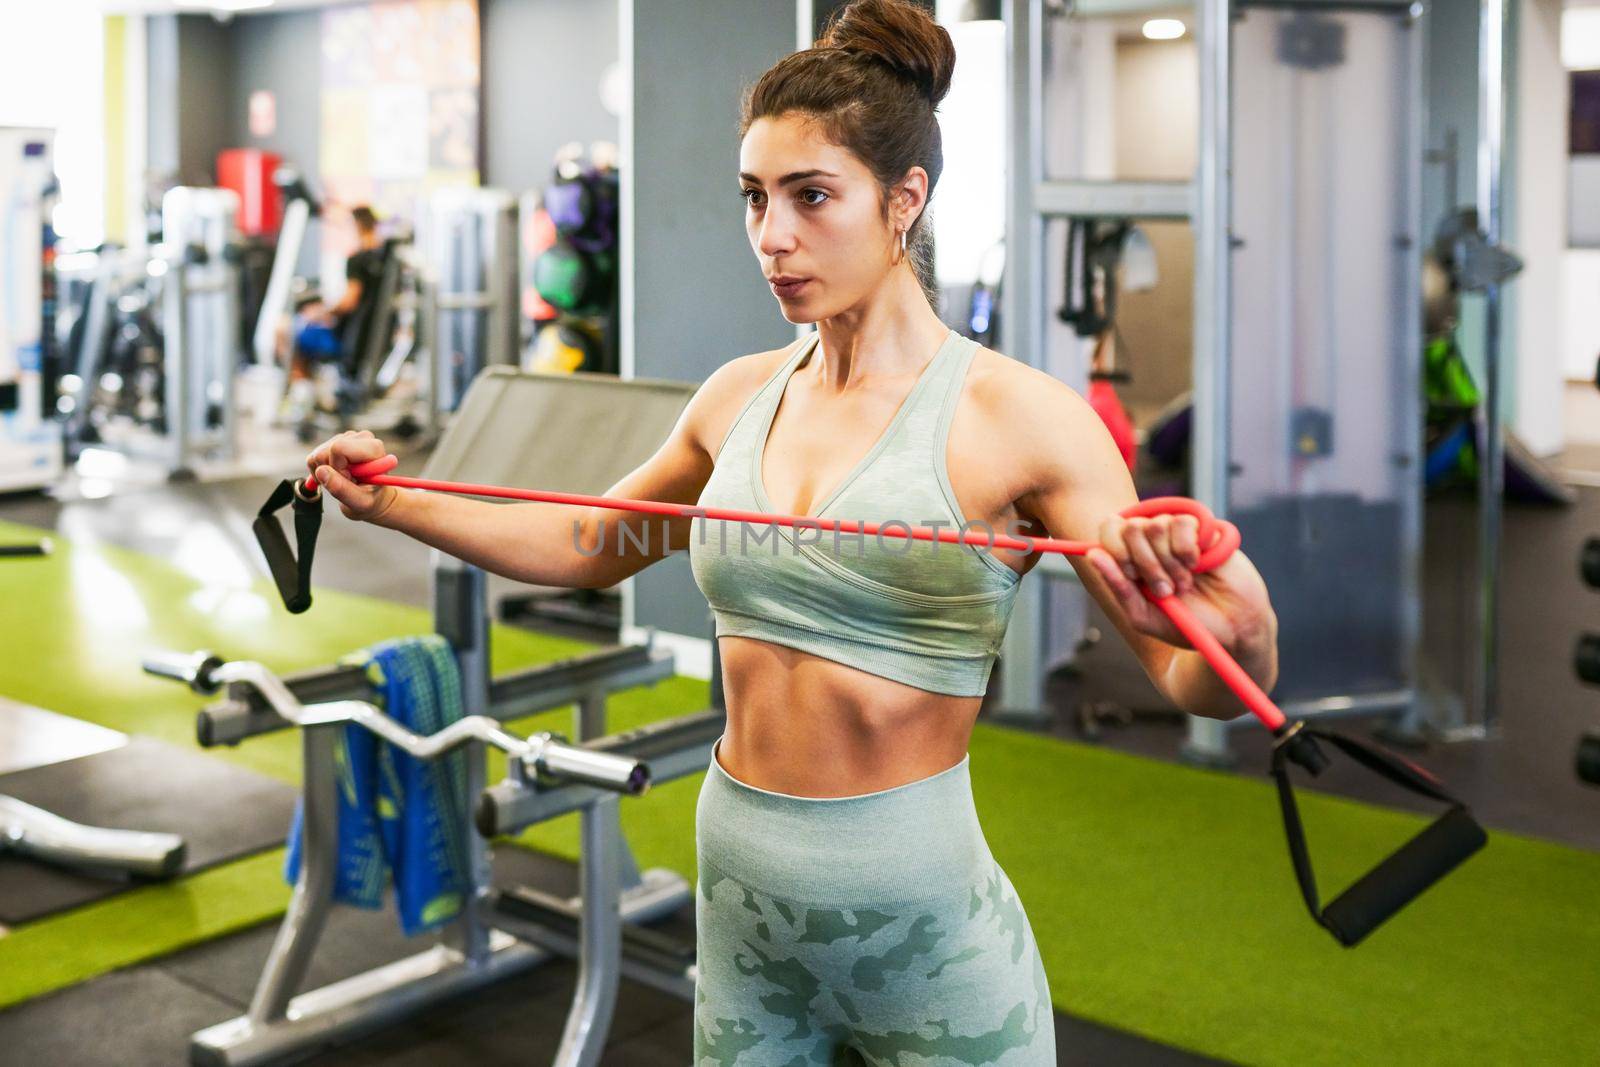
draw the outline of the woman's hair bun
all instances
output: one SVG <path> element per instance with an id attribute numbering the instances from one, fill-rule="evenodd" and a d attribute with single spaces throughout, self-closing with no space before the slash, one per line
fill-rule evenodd
<path id="1" fill-rule="evenodd" d="M 820 48 L 832 48 L 869 55 L 887 64 L 902 76 L 911 80 L 932 105 L 937 106 L 949 91 L 956 55 L 950 35 L 926 10 L 907 0 L 855 0 L 834 14 L 816 45 Z"/>

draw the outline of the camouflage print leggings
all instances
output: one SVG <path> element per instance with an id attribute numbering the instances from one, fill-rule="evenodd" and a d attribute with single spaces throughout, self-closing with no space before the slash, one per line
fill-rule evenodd
<path id="1" fill-rule="evenodd" d="M 713 756 L 697 807 L 698 888 L 696 898 L 698 953 L 694 1046 L 694 1067 L 824 1067 L 865 1064 L 874 1067 L 951 1067 L 982 1064 L 1000 1067 L 1042 1067 L 1056 1064 L 1052 1008 L 1045 975 L 1028 921 L 1010 881 L 991 856 L 975 815 L 967 759 L 938 775 L 882 792 L 843 798 L 803 798 L 761 790 L 730 778 Z"/>

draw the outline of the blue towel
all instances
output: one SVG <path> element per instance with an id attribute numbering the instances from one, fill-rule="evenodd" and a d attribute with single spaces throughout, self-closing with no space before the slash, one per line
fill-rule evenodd
<path id="1" fill-rule="evenodd" d="M 461 750 L 435 760 L 416 759 L 356 725 L 345 726 L 338 748 L 338 848 L 334 900 L 367 909 L 380 907 L 391 871 L 403 930 L 408 937 L 440 926 L 458 917 L 472 889 L 466 835 L 469 827 L 465 756 Z M 427 737 L 462 717 L 460 681 L 453 652 L 442 637 L 431 635 L 384 642 L 359 658 L 375 688 L 374 703 L 413 732 Z M 298 807 L 290 834 L 285 876 L 292 884 L 298 876 L 301 850 L 302 814 Z"/>

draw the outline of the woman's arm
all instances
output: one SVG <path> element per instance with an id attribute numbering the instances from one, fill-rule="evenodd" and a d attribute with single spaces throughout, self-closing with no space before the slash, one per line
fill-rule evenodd
<path id="1" fill-rule="evenodd" d="M 357 485 L 345 475 L 350 466 L 383 456 L 387 450 L 369 431 L 340 434 L 308 455 L 308 467 L 348 517 L 393 529 L 493 573 L 529 584 L 604 589 L 690 544 L 691 519 L 540 502 L 495 503 L 437 492 Z M 725 364 L 695 393 L 668 438 L 651 457 L 602 495 L 690 504 L 697 502 L 715 463 L 704 441 L 719 441 L 750 380 L 748 357 Z"/>
<path id="2" fill-rule="evenodd" d="M 1241 550 L 1214 571 L 1196 576 L 1189 569 L 1199 558 L 1198 523 L 1191 515 L 1124 520 L 1118 513 L 1138 500 L 1131 477 L 1103 423 L 1080 395 L 1051 376 L 1017 363 L 1002 390 L 1014 460 L 1023 467 L 1025 490 L 1015 503 L 1019 514 L 1059 538 L 1099 541 L 1102 547 L 1071 561 L 1081 580 L 1139 658 L 1152 683 L 1178 708 L 1193 715 L 1227 719 L 1247 711 L 1158 608 L 1144 599 L 1134 581 L 1141 578 L 1157 593 L 1173 591 L 1265 691 L 1270 691 L 1277 679 L 1277 624 L 1262 577 Z"/>
<path id="3" fill-rule="evenodd" d="M 690 520 L 607 509 L 536 502 L 498 504 L 444 493 L 398 490 L 393 506 L 368 521 L 400 532 L 483 569 L 528 584 L 581 588 L 607 588 L 689 544 Z M 600 495 L 693 504 L 710 474 L 710 461 L 688 441 L 681 422 L 655 455 Z"/>

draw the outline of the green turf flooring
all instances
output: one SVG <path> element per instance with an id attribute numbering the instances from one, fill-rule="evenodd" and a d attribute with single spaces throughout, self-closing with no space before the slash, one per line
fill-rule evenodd
<path id="1" fill-rule="evenodd" d="M 1058 1009 L 1208 1055 L 1254 1064 L 1590 1063 L 1600 1061 L 1592 1020 L 1600 989 L 1600 855 L 1502 833 L 1447 881 L 1352 951 L 1341 948 L 1304 913 L 1287 858 L 1274 794 L 1268 781 L 1200 770 L 980 725 L 972 742 L 972 772 L 980 815 L 991 847 L 1020 893 L 1043 951 Z M 286 671 L 322 664 L 367 643 L 429 628 L 426 612 L 322 590 L 310 614 L 290 619 L 263 582 L 215 594 L 170 564 L 112 548 L 79 553 L 64 543 L 50 560 L 7 565 L 7 610 L 0 695 L 181 744 L 192 744 L 193 697 L 137 672 L 145 649 L 209 647 Z M 18 928 L 0 940 L 0 1006 L 273 917 L 288 899 L 277 850 Z M 1421 826 L 1421 819 L 1369 805 L 1306 793 L 1301 806 L 1327 898 Z M 692 872 L 696 775 L 623 804 L 625 826 L 640 863 Z M 677 679 L 612 699 L 611 722 L 618 729 L 704 707 L 705 684 Z M 577 652 L 582 645 L 495 628 L 496 671 Z M 221 756 L 289 780 L 297 775 L 297 750 L 288 734 L 247 743 Z M 528 832 L 525 843 L 575 858 L 578 820 L 569 817 Z M 565 726 L 571 715 L 556 712 L 519 725 L 523 729 Z M 33 532 L 0 524 L 0 541 Z"/>

